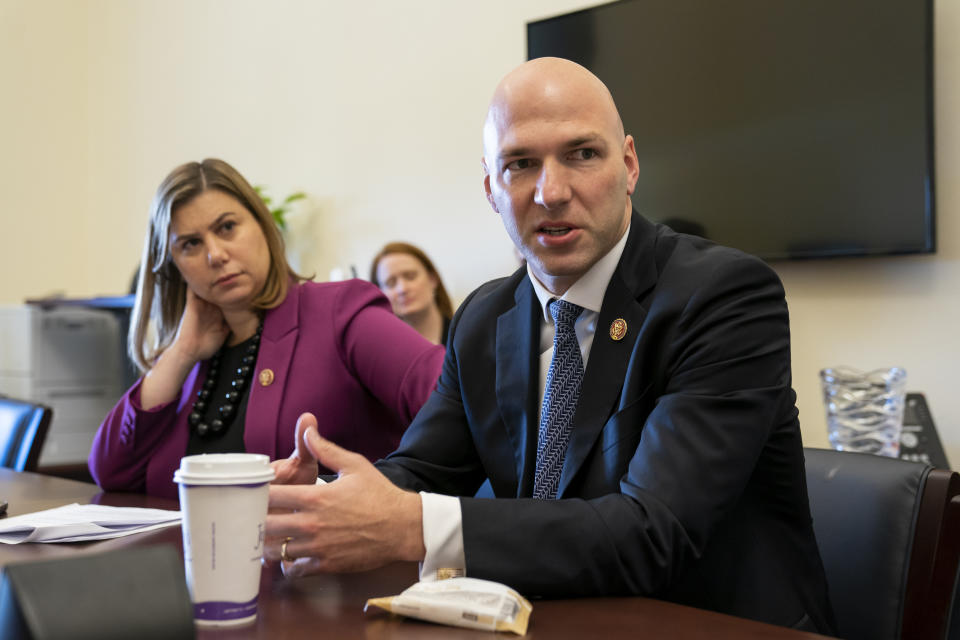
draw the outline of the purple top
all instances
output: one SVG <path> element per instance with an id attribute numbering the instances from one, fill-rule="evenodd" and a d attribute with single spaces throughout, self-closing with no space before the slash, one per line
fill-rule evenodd
<path id="1" fill-rule="evenodd" d="M 263 332 L 246 417 L 244 441 L 247 452 L 267 454 L 272 460 L 288 456 L 293 451 L 296 419 L 307 410 L 317 415 L 321 435 L 374 461 L 395 449 L 404 430 L 435 387 L 443 361 L 444 348 L 429 343 L 392 313 L 388 302 L 376 287 L 360 279 L 335 283 L 305 283 L 292 286 L 282 305 L 265 313 Z M 96 434 L 89 458 L 90 471 L 104 490 L 137 491 L 176 499 L 178 495 L 172 476 L 186 450 L 189 434 L 186 416 L 205 377 L 209 361 L 202 361 L 190 372 L 177 399 L 146 412 L 140 404 L 140 381 L 133 385 L 106 417 Z M 268 368 L 275 374 L 272 383 L 263 387 L 258 374 Z"/>

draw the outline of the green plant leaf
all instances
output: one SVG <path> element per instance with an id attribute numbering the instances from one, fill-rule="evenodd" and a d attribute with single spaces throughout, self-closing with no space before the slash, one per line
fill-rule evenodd
<path id="1" fill-rule="evenodd" d="M 307 197 L 306 193 L 301 191 L 288 195 L 280 205 L 271 207 L 274 202 L 272 198 L 266 195 L 266 187 L 262 185 L 255 185 L 253 188 L 267 207 L 277 226 L 283 230 L 287 230 L 286 215 L 290 209 L 289 204 Z"/>

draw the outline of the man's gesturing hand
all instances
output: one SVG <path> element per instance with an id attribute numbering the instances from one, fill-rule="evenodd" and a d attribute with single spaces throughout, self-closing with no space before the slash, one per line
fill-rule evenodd
<path id="1" fill-rule="evenodd" d="M 274 484 L 315 484 L 318 476 L 317 458 L 305 443 L 305 433 L 308 428 L 312 428 L 314 434 L 317 434 L 317 421 L 314 415 L 310 413 L 304 413 L 297 419 L 295 439 L 295 449 L 287 459 L 276 460 L 271 463 L 275 474 Z"/>
<path id="2" fill-rule="evenodd" d="M 305 468 L 313 467 L 311 483 L 316 479 L 316 461 L 339 474 L 336 481 L 322 485 L 273 484 L 270 488 L 270 511 L 267 520 L 265 557 L 270 561 L 280 560 L 282 542 L 287 539 L 286 552 L 288 557 L 296 558 L 296 562 L 283 562 L 284 574 L 299 575 L 318 572 L 342 572 L 368 570 L 397 560 L 420 561 L 424 556 L 420 495 L 397 488 L 361 455 L 343 449 L 318 435 L 315 417 L 305 413 L 298 421 L 297 449 L 289 459 L 274 467 L 278 474 L 277 482 L 306 482 Z"/>

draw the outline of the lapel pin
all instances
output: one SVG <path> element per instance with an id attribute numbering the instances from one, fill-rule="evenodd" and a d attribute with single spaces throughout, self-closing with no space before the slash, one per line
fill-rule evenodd
<path id="1" fill-rule="evenodd" d="M 625 320 L 621 318 L 618 318 L 610 324 L 609 334 L 612 340 L 619 341 L 625 337 L 627 332 L 627 324 Z"/>
<path id="2" fill-rule="evenodd" d="M 271 385 L 274 380 L 274 374 L 272 370 L 268 368 L 261 370 L 258 376 L 259 383 L 264 387 Z"/>

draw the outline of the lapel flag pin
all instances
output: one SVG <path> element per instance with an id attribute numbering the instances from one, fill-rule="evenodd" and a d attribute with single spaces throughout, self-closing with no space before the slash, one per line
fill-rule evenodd
<path id="1" fill-rule="evenodd" d="M 268 368 L 262 370 L 259 374 L 258 379 L 261 386 L 265 387 L 271 385 L 274 380 L 274 374 L 272 370 Z"/>
<path id="2" fill-rule="evenodd" d="M 619 341 L 625 337 L 627 333 L 627 324 L 625 320 L 621 318 L 618 318 L 610 324 L 609 334 L 612 340 Z"/>

